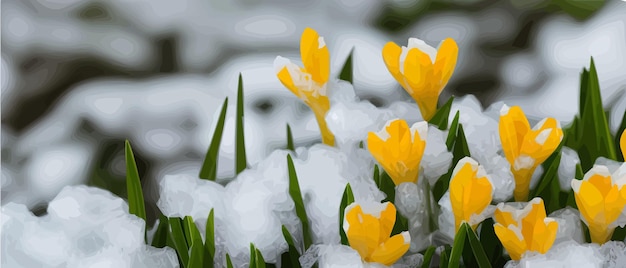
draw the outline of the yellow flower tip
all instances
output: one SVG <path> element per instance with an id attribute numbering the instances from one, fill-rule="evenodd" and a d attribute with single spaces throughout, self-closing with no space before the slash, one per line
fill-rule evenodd
<path id="1" fill-rule="evenodd" d="M 591 238 L 594 243 L 602 244 L 608 241 L 612 235 L 614 230 L 618 224 L 618 220 L 626 207 L 626 175 L 626 164 L 622 164 L 620 168 L 612 174 L 606 166 L 596 165 L 585 174 L 583 180 L 572 180 L 571 185 L 573 190 L 576 203 L 580 211 L 582 220 L 589 228 Z"/>
<path id="2" fill-rule="evenodd" d="M 404 182 L 417 182 L 420 168 L 420 164 L 423 156 L 426 145 L 426 140 L 428 129 L 428 124 L 422 121 L 414 124 L 409 128 L 407 122 L 401 119 L 389 120 L 381 131 L 368 133 L 367 144 L 368 149 L 374 158 L 389 175 L 395 184 L 398 185 Z"/>
<path id="3" fill-rule="evenodd" d="M 394 205 L 388 201 L 384 203 L 366 203 L 362 204 L 354 203 L 346 207 L 343 227 L 351 247 L 356 250 L 364 261 L 380 263 L 386 265 L 390 265 L 394 263 L 408 251 L 410 244 L 410 236 L 408 232 L 404 232 L 390 237 L 394 225 L 396 220 L 396 210 Z"/>
<path id="4" fill-rule="evenodd" d="M 492 200 L 492 195 L 493 187 L 483 167 L 478 164 L 475 160 L 469 157 L 465 157 L 458 162 L 453 171 L 449 187 L 452 210 L 455 217 L 455 231 L 457 231 L 463 222 L 468 222 L 472 227 L 476 225 L 485 218 L 484 213 Z"/>
<path id="5" fill-rule="evenodd" d="M 551 218 L 546 217 L 544 203 L 541 198 L 534 198 L 522 209 L 517 209 L 502 203 L 498 205 L 494 214 L 494 230 L 497 236 L 513 260 L 520 260 L 524 253 L 529 251 L 533 251 L 544 254 L 551 248 L 555 240 L 558 229 L 558 222 Z"/>
<path id="6" fill-rule="evenodd" d="M 325 121 L 325 116 L 330 108 L 330 102 L 327 95 L 327 83 L 329 79 L 330 71 L 330 57 L 328 49 L 323 38 L 314 30 L 310 28 L 306 28 L 303 32 L 301 39 L 300 46 L 301 56 L 304 68 L 299 67 L 287 59 L 279 56 L 275 59 L 274 64 L 277 76 L 281 83 L 299 98 L 303 100 L 313 111 L 319 126 L 322 137 L 322 142 L 327 145 L 334 146 L 334 136 L 328 127 Z"/>
<path id="7" fill-rule="evenodd" d="M 430 120 L 436 111 L 436 108 L 439 95 L 448 82 L 455 68 L 458 55 L 458 47 L 454 39 L 448 38 L 442 41 L 437 49 L 430 46 L 423 41 L 416 38 L 410 38 L 406 47 L 400 47 L 392 42 L 387 43 L 383 48 L 382 52 L 384 61 L 389 71 L 398 82 L 413 98 L 416 101 L 425 120 Z"/>
<path id="8" fill-rule="evenodd" d="M 619 140 L 619 148 L 623 149 L 622 150 L 622 155 L 626 160 L 626 129 L 624 129 L 623 133 L 622 131 L 622 136 Z"/>
<path id="9" fill-rule="evenodd" d="M 554 152 L 561 142 L 563 138 L 563 132 L 559 122 L 553 118 L 546 118 L 537 124 L 531 129 L 527 119 L 522 109 L 518 106 L 509 107 L 505 105 L 500 111 L 499 134 L 504 154 L 509 163 L 516 182 L 515 197 L 515 201 L 525 201 L 528 195 L 530 180 L 536 167 L 542 163 Z"/>

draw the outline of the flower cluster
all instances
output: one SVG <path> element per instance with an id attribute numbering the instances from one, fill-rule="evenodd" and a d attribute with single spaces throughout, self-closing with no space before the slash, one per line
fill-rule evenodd
<path id="1" fill-rule="evenodd" d="M 556 240 L 559 224 L 555 219 L 547 216 L 543 198 L 533 196 L 528 203 L 532 175 L 552 155 L 558 152 L 564 140 L 564 132 L 559 121 L 553 118 L 544 118 L 532 128 L 525 114 L 519 106 L 511 107 L 504 105 L 500 111 L 499 134 L 502 153 L 510 165 L 510 171 L 515 181 L 514 200 L 518 203 L 503 203 L 493 204 L 494 181 L 501 178 L 490 176 L 478 162 L 467 155 L 458 158 L 453 169 L 448 176 L 446 185 L 454 218 L 454 229 L 457 234 L 466 222 L 473 231 L 487 218 L 494 218 L 493 230 L 512 260 L 520 260 L 528 251 L 543 254 L 549 251 Z M 428 127 L 438 110 L 439 96 L 453 74 L 456 65 L 458 50 L 456 42 L 450 38 L 444 39 L 436 49 L 415 38 L 410 38 L 406 47 L 389 42 L 382 49 L 382 58 L 390 73 L 418 105 L 422 117 L 425 121 L 410 123 L 400 118 L 390 120 L 379 132 L 369 132 L 364 144 L 371 155 L 396 186 L 406 183 L 419 184 L 423 169 L 422 162 L 427 145 Z M 391 265 L 408 251 L 411 240 L 408 230 L 391 236 L 398 217 L 394 204 L 389 202 L 372 204 L 357 202 L 346 207 L 342 226 L 349 244 L 361 257 L 363 261 Z M 307 27 L 302 35 L 300 50 L 304 69 L 280 57 L 276 58 L 277 76 L 282 83 L 313 110 L 320 128 L 323 143 L 334 147 L 334 138 L 324 121 L 331 104 L 327 95 L 329 76 L 329 53 L 323 39 L 313 30 Z M 596 166 L 587 172 L 581 181 L 570 177 L 576 205 L 580 211 L 581 220 L 589 227 L 592 242 L 601 244 L 609 241 L 618 223 L 618 218 L 625 214 L 626 198 L 626 164 L 612 174 L 603 166 Z M 626 156 L 626 132 L 621 135 L 619 142 L 622 154 Z"/>

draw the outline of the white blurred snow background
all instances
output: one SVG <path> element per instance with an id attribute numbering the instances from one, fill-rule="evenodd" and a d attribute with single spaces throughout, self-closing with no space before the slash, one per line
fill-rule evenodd
<path id="1" fill-rule="evenodd" d="M 354 91 L 363 101 L 334 106 L 327 119 L 343 148 L 329 153 L 315 147 L 297 153 L 314 159 L 303 170 L 319 171 L 323 161 L 318 157 L 329 154 L 341 160 L 334 169 L 324 170 L 325 186 L 315 185 L 315 178 L 303 178 L 302 188 L 311 190 L 314 203 L 329 197 L 329 203 L 316 205 L 333 210 L 340 200 L 334 200 L 346 181 L 363 183 L 363 192 L 370 188 L 364 181 L 374 163 L 366 152 L 350 148 L 365 131 L 379 129 L 390 117 L 402 117 L 411 123 L 420 119 L 416 105 L 390 76 L 382 60 L 381 47 L 390 40 L 404 46 L 409 37 L 419 37 L 435 47 L 445 37 L 454 37 L 460 48 L 457 68 L 441 99 L 475 93 L 456 102 L 453 111 L 460 110 L 472 153 L 491 175 L 504 177 L 493 199 L 506 200 L 512 192 L 512 179 L 505 174 L 507 164 L 495 149 L 486 151 L 484 145 L 497 140 L 497 112 L 502 103 L 521 106 L 533 122 L 552 115 L 566 125 L 578 110 L 579 73 L 593 55 L 598 72 L 605 105 L 611 105 L 610 126 L 615 133 L 626 107 L 626 2 L 610 0 L 586 19 L 542 6 L 542 1 L 432 1 L 426 0 L 360 1 L 340 0 L 320 1 L 196 0 L 174 1 L 161 0 L 111 1 L 85 0 L 8 0 L 2 2 L 2 179 L 3 231 L 6 216 L 26 209 L 52 217 L 48 204 L 67 185 L 87 184 L 108 189 L 121 196 L 125 196 L 123 140 L 130 139 L 137 157 L 148 204 L 149 226 L 154 223 L 161 185 L 168 184 L 167 179 L 197 176 L 225 96 L 230 101 L 220 153 L 217 181 L 230 180 L 234 175 L 234 109 L 238 74 L 243 76 L 245 103 L 245 136 L 249 167 L 273 161 L 272 150 L 285 148 L 287 122 L 291 127 L 297 147 L 311 145 L 320 139 L 313 113 L 277 81 L 272 63 L 277 54 L 298 62 L 300 34 L 305 27 L 313 27 L 324 37 L 331 53 L 331 72 L 336 76 L 349 53 L 354 48 Z M 216 190 L 231 199 L 241 195 L 248 186 L 246 176 L 266 178 L 268 183 L 284 191 L 286 174 L 258 175 L 252 170 L 239 176 L 234 185 Z M 450 157 L 435 146 L 428 148 L 424 177 L 430 181 L 448 168 Z M 292 206 L 277 189 L 246 197 L 285 212 Z M 578 160 L 574 152 L 565 151 L 569 160 L 558 173 L 569 177 L 568 165 Z M 319 233 L 318 241 L 333 242 L 335 229 L 329 234 Z M 237 251 L 250 241 L 241 241 L 228 250 Z M 205 213 L 206 208 L 188 208 L 187 213 Z M 442 133 L 434 132 L 432 138 L 439 146 Z M 233 226 L 228 232 L 241 232 L 246 226 Z M 272 244 L 258 244 L 265 255 Z M 324 219 L 323 210 L 311 209 L 316 216 Z M 292 216 L 284 215 L 269 220 L 284 221 Z M 22 215 L 17 221 L 37 221 Z M 369 119 L 359 123 L 345 118 Z M 331 191 L 320 197 L 313 197 L 324 190 Z M 180 189 L 198 190 L 189 184 Z M 25 206 L 6 206 L 11 201 Z M 441 165 L 427 159 L 442 159 Z M 322 220 L 316 228 L 326 229 Z M 281 222 L 296 229 L 293 222 Z M 226 226 L 227 217 L 218 219 Z"/>

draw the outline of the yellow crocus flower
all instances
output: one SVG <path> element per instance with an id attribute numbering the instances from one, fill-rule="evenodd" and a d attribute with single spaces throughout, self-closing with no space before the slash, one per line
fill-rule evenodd
<path id="1" fill-rule="evenodd" d="M 553 118 L 547 118 L 538 123 L 532 130 L 528 121 L 520 106 L 509 107 L 505 105 L 501 111 L 499 126 L 499 130 L 500 138 L 505 156 L 510 164 L 512 173 L 514 177 L 516 185 L 514 192 L 514 197 L 516 201 L 521 202 L 526 201 L 528 197 L 531 178 L 536 168 L 541 164 L 556 150 L 563 138 L 563 133 L 559 122 Z"/>
<path id="2" fill-rule="evenodd" d="M 619 216 L 623 213 L 626 206 L 626 179 L 626 164 L 623 164 L 621 168 L 611 175 L 607 167 L 600 165 L 596 165 L 585 174 L 583 180 L 572 180 L 571 185 L 574 192 L 575 200 L 581 214 L 581 218 L 588 226 L 592 242 L 602 244 L 608 241 L 612 235 L 616 227 Z"/>
<path id="3" fill-rule="evenodd" d="M 277 76 L 281 83 L 310 107 L 314 113 L 320 129 L 322 137 L 322 142 L 330 146 L 334 146 L 334 136 L 327 126 L 325 119 L 326 114 L 330 108 L 330 102 L 326 91 L 330 73 L 330 57 L 328 49 L 323 38 L 314 30 L 310 28 L 306 28 L 301 36 L 300 47 L 301 56 L 304 67 L 304 69 L 290 62 L 289 60 L 279 56 L 275 60 L 274 64 L 277 69 Z"/>
<path id="4" fill-rule="evenodd" d="M 520 260 L 524 253 L 528 251 L 533 251 L 544 254 L 551 248 L 556 238 L 558 227 L 558 222 L 551 218 L 547 218 L 543 200 L 540 198 L 535 198 L 526 205 L 524 209 L 519 210 L 500 202 L 494 213 L 494 231 L 504 247 L 509 254 L 512 260 Z"/>
<path id="5" fill-rule="evenodd" d="M 467 222 L 475 229 L 481 220 L 479 217 L 485 211 L 492 200 L 492 195 L 493 187 L 487 176 L 483 167 L 478 164 L 475 160 L 469 157 L 465 157 L 458 162 L 453 171 L 449 186 L 450 196 L 452 211 L 455 217 L 455 233 L 463 222 Z"/>
<path id="6" fill-rule="evenodd" d="M 423 118 L 428 121 L 432 118 L 436 111 L 439 96 L 452 75 L 457 61 L 458 51 L 458 47 L 454 39 L 448 38 L 442 41 L 437 49 L 428 45 L 423 41 L 416 38 L 409 38 L 407 47 L 401 47 L 392 42 L 388 42 L 384 47 L 382 52 L 384 61 L 388 69 L 392 75 L 411 96 L 415 100 L 419 107 Z"/>
<path id="7" fill-rule="evenodd" d="M 428 128 L 428 124 L 424 121 L 416 123 L 409 128 L 407 122 L 401 119 L 395 119 L 387 122 L 386 126 L 378 133 L 368 132 L 367 146 L 369 151 L 391 178 L 396 186 L 404 182 L 409 182 L 416 183 L 418 179 L 420 164 L 426 145 L 426 140 Z"/>
<path id="8" fill-rule="evenodd" d="M 407 252 L 410 246 L 410 236 L 408 230 L 390 237 L 394 225 L 396 220 L 396 209 L 394 205 L 388 201 L 382 204 L 378 203 L 372 207 L 372 211 L 364 212 L 362 207 L 359 203 L 354 203 L 346 207 L 343 228 L 345 232 L 350 246 L 359 253 L 362 259 L 367 262 L 373 262 L 383 264 L 388 266 L 394 263 Z"/>

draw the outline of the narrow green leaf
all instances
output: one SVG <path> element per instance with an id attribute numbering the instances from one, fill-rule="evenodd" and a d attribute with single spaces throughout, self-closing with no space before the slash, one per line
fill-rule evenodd
<path id="1" fill-rule="evenodd" d="M 343 80 L 349 82 L 353 85 L 353 59 L 354 47 L 350 52 L 341 70 L 341 72 L 338 79 Z"/>
<path id="2" fill-rule="evenodd" d="M 458 124 L 458 132 L 454 140 L 454 144 L 452 146 L 452 152 L 453 156 L 452 163 L 452 168 L 445 174 L 440 177 L 435 184 L 433 188 L 433 195 L 436 201 L 439 201 L 448 189 L 453 170 L 459 160 L 467 156 L 471 156 L 464 132 L 462 124 Z"/>
<path id="3" fill-rule="evenodd" d="M 140 218 L 146 221 L 146 214 L 143 193 L 141 183 L 138 172 L 133 152 L 129 141 L 127 139 L 125 142 L 126 176 L 127 190 L 128 195 L 129 209 L 129 213 L 135 215 Z"/>
<path id="4" fill-rule="evenodd" d="M 249 268 L 255 268 L 257 267 L 256 256 L 256 250 L 255 246 L 251 243 L 250 244 L 250 259 Z"/>
<path id="5" fill-rule="evenodd" d="M 229 268 L 233 268 L 233 265 L 230 257 L 228 253 L 226 253 L 226 267 Z"/>
<path id="6" fill-rule="evenodd" d="M 172 240 L 174 244 L 174 247 L 178 254 L 179 258 L 183 265 L 183 267 L 187 268 L 186 264 L 187 265 L 189 261 L 189 255 L 187 243 L 181 222 L 181 218 L 169 218 L 169 223 L 171 230 L 170 235 Z"/>
<path id="7" fill-rule="evenodd" d="M 209 267 L 213 267 L 213 263 L 215 254 L 215 235 L 214 226 L 215 228 L 214 221 L 214 209 L 212 208 L 207 219 L 206 225 L 205 236 L 205 243 L 204 247 L 205 255 L 205 264 L 210 263 Z"/>
<path id="8" fill-rule="evenodd" d="M 288 254 L 289 258 L 283 261 L 282 265 L 286 267 L 292 267 L 299 268 L 301 267 L 299 261 L 300 254 L 292 236 L 287 229 L 283 224 L 282 229 L 283 236 L 288 245 Z M 290 261 L 288 266 L 286 261 Z"/>
<path id="9" fill-rule="evenodd" d="M 466 236 L 467 236 L 465 228 L 459 228 L 459 229 L 455 236 L 453 245 L 452 246 L 452 250 L 450 256 L 449 267 L 453 268 L 457 268 L 460 266 L 460 262 L 464 246 Z"/>
<path id="10" fill-rule="evenodd" d="M 299 185 L 297 176 L 291 155 L 288 154 L 287 157 L 288 166 L 289 182 L 289 191 L 290 195 L 294 202 L 297 216 L 298 216 L 301 222 L 303 231 L 304 249 L 307 250 L 312 243 L 308 219 Z"/>
<path id="11" fill-rule="evenodd" d="M 247 167 L 246 153 L 245 149 L 244 132 L 243 119 L 244 115 L 243 96 L 243 87 L 242 76 L 240 72 L 239 76 L 238 91 L 237 95 L 236 126 L 236 174 L 238 174 L 242 171 Z"/>
<path id="12" fill-rule="evenodd" d="M 472 251 L 476 261 L 477 261 L 479 267 L 481 268 L 492 267 L 479 240 L 475 233 L 472 229 L 467 223 L 463 223 L 462 228 L 464 228 Z"/>
<path id="13" fill-rule="evenodd" d="M 423 256 L 423 262 L 421 267 L 424 268 L 429 268 L 431 265 L 432 258 L 435 252 L 436 248 L 437 247 L 431 246 L 429 246 L 426 250 Z"/>
<path id="14" fill-rule="evenodd" d="M 218 156 L 219 150 L 220 145 L 223 133 L 226 112 L 228 105 L 228 97 L 224 101 L 214 133 L 209 147 L 206 154 L 199 174 L 199 178 L 214 181 L 216 180 Z"/>
<path id="15" fill-rule="evenodd" d="M 396 211 L 396 221 L 393 228 L 392 229 L 392 236 L 408 230 L 408 219 L 402 215 L 401 215 L 399 211 Z"/>
<path id="16" fill-rule="evenodd" d="M 287 149 L 293 151 L 295 151 L 295 148 L 293 140 L 292 132 L 289 124 L 287 124 Z"/>
<path id="17" fill-rule="evenodd" d="M 621 123 L 615 136 L 614 142 L 616 147 L 617 156 L 618 156 L 617 160 L 620 162 L 624 162 L 626 158 L 626 156 L 621 154 L 623 149 L 624 148 L 620 148 L 620 139 L 624 132 L 626 128 L 626 110 L 623 115 Z M 626 151 L 626 149 L 623 150 Z"/>
<path id="18" fill-rule="evenodd" d="M 454 160 L 455 158 L 455 163 L 457 162 L 464 157 L 469 156 L 471 157 L 470 152 L 462 124 L 459 124 L 458 129 L 457 137 L 454 145 L 453 156 Z"/>
<path id="19" fill-rule="evenodd" d="M 456 138 L 459 124 L 459 118 L 460 114 L 459 111 L 457 111 L 450 127 L 446 141 L 446 146 L 447 144 L 448 151 L 452 151 L 454 142 Z"/>
<path id="20" fill-rule="evenodd" d="M 162 248 L 166 246 L 167 244 L 167 240 L 169 228 L 168 221 L 167 217 L 161 214 L 159 218 L 159 223 L 151 244 L 153 247 Z"/>
<path id="21" fill-rule="evenodd" d="M 558 169 L 560 162 L 561 156 L 560 149 L 557 149 L 543 164 L 544 168 L 544 172 L 541 177 L 538 186 L 534 189 L 532 189 L 529 199 L 537 196 L 542 193 L 547 189 L 550 184 L 552 180 L 558 179 Z"/>
<path id="22" fill-rule="evenodd" d="M 191 247 L 191 251 L 189 261 L 187 267 L 188 268 L 203 268 L 204 266 L 203 244 L 202 239 L 200 236 L 195 236 L 194 235 L 193 240 Z"/>
<path id="23" fill-rule="evenodd" d="M 439 108 L 435 114 L 431 119 L 429 123 L 435 125 L 441 130 L 446 130 L 448 127 L 448 120 L 451 109 L 451 106 L 454 99 L 454 95 L 448 99 L 448 100 L 443 106 Z"/>
<path id="24" fill-rule="evenodd" d="M 487 256 L 490 261 L 494 266 L 498 266 L 497 264 L 503 261 L 502 255 L 503 247 L 500 241 L 497 237 L 494 230 L 494 222 L 492 218 L 486 218 L 481 224 L 480 238 L 480 242 Z"/>
<path id="25" fill-rule="evenodd" d="M 365 142 L 361 141 L 359 143 L 359 148 L 362 149 L 364 148 L 364 143 Z"/>
<path id="26" fill-rule="evenodd" d="M 258 249 L 256 249 L 255 252 L 256 267 L 259 268 L 265 268 L 266 266 L 266 264 L 263 256 L 262 255 L 261 251 Z"/>
<path id="27" fill-rule="evenodd" d="M 581 96 L 586 97 L 582 101 L 583 107 L 581 115 L 582 144 L 580 148 L 572 148 L 578 151 L 582 166 L 585 171 L 590 169 L 597 158 L 602 156 L 616 161 L 617 157 L 614 141 L 611 135 L 606 116 L 602 102 L 598 77 L 594 62 L 592 57 L 590 63 L 590 67 L 585 80 L 585 72 L 583 72 L 581 83 Z M 583 85 L 586 81 L 586 86 Z"/>
<path id="28" fill-rule="evenodd" d="M 451 250 L 450 246 L 446 245 L 443 251 L 441 252 L 440 257 L 440 268 L 448 268 L 448 264 L 450 261 L 450 256 Z"/>
<path id="29" fill-rule="evenodd" d="M 383 201 L 383 202 L 387 202 L 387 201 L 391 202 L 395 202 L 395 184 L 388 174 L 383 170 L 381 175 L 380 176 L 381 185 L 380 185 L 379 189 L 384 193 L 385 193 L 386 197 Z"/>
<path id="30" fill-rule="evenodd" d="M 378 165 L 375 164 L 374 167 L 373 179 L 377 187 L 380 189 L 381 187 L 380 173 Z"/>
<path id="31" fill-rule="evenodd" d="M 187 246 L 190 248 L 194 238 L 194 236 L 199 235 L 197 228 L 191 216 L 185 216 L 183 219 L 183 229 L 187 243 Z"/>
<path id="32" fill-rule="evenodd" d="M 350 184 L 348 183 L 345 188 L 343 194 L 339 210 L 339 230 L 341 238 L 341 244 L 345 245 L 349 245 L 346 234 L 345 233 L 343 228 L 343 224 L 345 212 L 345 208 L 349 205 L 354 202 L 354 198 L 352 190 Z"/>

